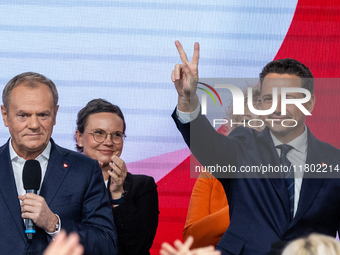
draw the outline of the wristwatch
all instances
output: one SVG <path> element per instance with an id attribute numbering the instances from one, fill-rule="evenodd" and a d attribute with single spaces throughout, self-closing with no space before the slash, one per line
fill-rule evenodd
<path id="1" fill-rule="evenodd" d="M 55 232 L 59 231 L 59 221 L 55 226 Z"/>
<path id="2" fill-rule="evenodd" d="M 55 231 L 53 232 L 59 232 L 60 230 L 61 224 L 59 215 L 55 214 L 57 216 L 58 220 L 58 221 L 55 225 Z"/>

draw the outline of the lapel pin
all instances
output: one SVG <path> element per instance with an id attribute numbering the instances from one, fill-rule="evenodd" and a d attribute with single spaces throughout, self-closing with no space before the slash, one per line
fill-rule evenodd
<path id="1" fill-rule="evenodd" d="M 66 168 L 68 167 L 68 164 L 64 163 L 63 162 L 63 167 Z"/>
<path id="2" fill-rule="evenodd" d="M 321 165 L 323 166 L 321 167 L 327 166 L 323 161 Z"/>

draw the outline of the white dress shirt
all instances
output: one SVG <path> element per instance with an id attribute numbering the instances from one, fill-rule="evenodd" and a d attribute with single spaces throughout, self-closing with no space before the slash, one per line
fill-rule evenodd
<path id="1" fill-rule="evenodd" d="M 307 127 L 305 126 L 304 132 L 299 136 L 287 144 L 292 145 L 293 149 L 287 153 L 287 158 L 292 164 L 296 166 L 296 171 L 294 174 L 294 209 L 293 218 L 297 211 L 303 178 L 303 171 L 301 174 L 298 166 L 306 164 L 308 142 L 307 137 Z M 200 104 L 192 113 L 179 111 L 177 107 L 176 112 L 179 120 L 183 124 L 188 123 L 193 120 L 197 118 L 200 112 Z M 270 134 L 275 146 L 282 144 L 270 131 Z M 279 148 L 276 148 L 278 155 L 281 153 Z"/>
<path id="2" fill-rule="evenodd" d="M 291 162 L 294 167 L 295 164 L 296 168 L 296 172 L 294 174 L 294 208 L 293 217 L 295 216 L 298 206 L 299 199 L 303 178 L 303 172 L 300 172 L 300 168 L 297 166 L 303 165 L 306 163 L 307 153 L 307 148 L 308 144 L 307 137 L 307 127 L 305 126 L 304 132 L 299 136 L 287 144 L 290 145 L 294 148 L 287 153 L 287 159 Z M 270 132 L 275 147 L 282 144 L 274 135 Z M 278 155 L 282 154 L 281 153 L 280 149 L 276 148 Z"/>
<path id="3" fill-rule="evenodd" d="M 23 182 L 22 178 L 23 168 L 26 161 L 25 159 L 17 155 L 12 146 L 12 139 L 10 139 L 9 145 L 9 149 L 10 157 L 14 174 L 15 181 L 18 195 L 23 195 L 27 194 L 23 186 Z M 46 173 L 48 162 L 50 156 L 51 148 L 51 142 L 49 142 L 47 146 L 43 152 L 38 156 L 36 158 L 37 161 L 39 161 L 41 168 L 41 178 L 40 187 L 38 191 L 38 196 L 40 193 L 40 189 Z M 60 219 L 58 215 L 55 215 L 58 217 L 59 221 L 59 229 L 56 231 L 51 233 L 46 231 L 46 233 L 47 233 L 53 237 L 60 231 L 61 224 Z M 20 203 L 21 205 L 21 199 L 20 201 L 19 199 Z"/>
<path id="4" fill-rule="evenodd" d="M 18 156 L 16 152 L 14 150 L 12 146 L 11 140 L 10 139 L 9 145 L 9 149 L 11 161 L 15 179 L 18 195 L 23 195 L 27 194 L 23 186 L 23 182 L 22 178 L 23 168 L 26 161 L 24 158 Z M 40 187 L 41 188 L 42 183 L 45 175 L 50 155 L 51 147 L 51 143 L 49 142 L 47 146 L 43 152 L 35 159 L 40 162 L 41 170 L 41 180 Z M 40 192 L 40 189 L 38 191 L 38 196 Z"/>

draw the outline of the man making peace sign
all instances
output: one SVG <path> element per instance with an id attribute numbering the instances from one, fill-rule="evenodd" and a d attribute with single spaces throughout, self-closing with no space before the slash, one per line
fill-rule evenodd
<path id="1" fill-rule="evenodd" d="M 315 102 L 313 76 L 308 67 L 293 59 L 282 59 L 270 62 L 265 66 L 260 74 L 261 92 L 261 110 L 269 110 L 277 99 L 277 107 L 272 112 L 261 117 L 266 126 L 262 133 L 246 127 L 238 127 L 228 137 L 218 134 L 204 116 L 200 114 L 200 106 L 196 92 L 198 78 L 199 44 L 195 42 L 193 58 L 189 61 L 181 44 L 177 40 L 175 43 L 183 64 L 177 64 L 171 75 L 178 94 L 178 100 L 177 107 L 172 116 L 177 126 L 195 157 L 205 166 L 217 164 L 235 166 L 238 172 L 245 166 L 286 166 L 291 164 L 296 166 L 337 165 L 340 160 L 340 151 L 336 148 L 315 138 L 305 124 L 305 115 L 296 104 L 287 104 L 285 114 L 281 108 L 281 91 L 290 90 L 286 94 L 287 98 L 299 100 L 304 98 L 303 93 L 293 91 L 297 88 L 308 90 L 311 94 L 309 101 L 302 105 L 308 112 L 312 112 Z M 339 226 L 340 204 L 340 183 L 338 179 L 332 178 L 328 175 L 317 175 L 303 170 L 298 177 L 292 170 L 289 177 L 285 172 L 274 176 L 276 178 L 255 178 L 245 175 L 241 178 L 229 178 L 219 178 L 225 190 L 230 208 L 230 225 L 218 244 L 216 248 L 224 254 L 279 254 L 287 242 L 314 232 L 335 236 Z M 289 127 L 281 125 L 282 121 L 296 124 Z M 273 89 L 277 87 L 277 95 L 273 94 Z"/>

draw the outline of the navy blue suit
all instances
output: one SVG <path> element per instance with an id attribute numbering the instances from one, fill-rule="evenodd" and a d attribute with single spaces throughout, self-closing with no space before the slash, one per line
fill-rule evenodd
<path id="1" fill-rule="evenodd" d="M 40 196 L 44 197 L 47 204 L 53 213 L 59 215 L 61 222 L 61 227 L 69 233 L 74 231 L 79 234 L 81 242 L 85 249 L 85 254 L 118 254 L 117 238 L 112 216 L 111 208 L 104 184 L 102 174 L 98 162 L 78 153 L 57 146 L 51 138 L 52 147 L 49 160 L 45 176 L 40 191 Z M 20 206 L 11 162 L 9 152 L 9 141 L 0 150 L 0 228 L 1 232 L 0 243 L 0 248 L 1 254 L 14 254 L 18 255 L 31 254 L 42 254 L 51 239 L 49 235 L 43 230 L 37 227 L 37 232 L 34 237 L 31 244 L 28 244 L 24 229 L 23 220 L 21 216 Z"/>
<path id="2" fill-rule="evenodd" d="M 297 212 L 294 218 L 290 222 L 288 193 L 284 178 L 267 178 L 219 179 L 223 185 L 229 202 L 230 225 L 218 244 L 217 249 L 222 251 L 222 254 L 269 254 L 273 242 L 281 241 L 289 241 L 315 232 L 328 235 L 335 236 L 339 226 L 340 216 L 340 179 L 330 178 L 310 178 L 312 173 L 304 173 Z M 201 115 L 193 121 L 187 124 L 183 124 L 179 121 L 174 111 L 173 117 L 186 142 L 190 147 L 193 154 L 204 166 L 217 164 L 224 165 L 230 164 L 238 167 L 264 164 L 273 166 L 280 165 L 280 160 L 267 127 L 260 133 L 252 129 L 241 127 L 237 128 L 227 137 L 217 133 L 212 127 L 206 118 Z M 320 164 L 325 163 L 334 167 L 340 163 L 340 151 L 336 148 L 315 138 L 308 129 L 308 143 L 306 164 Z"/>

